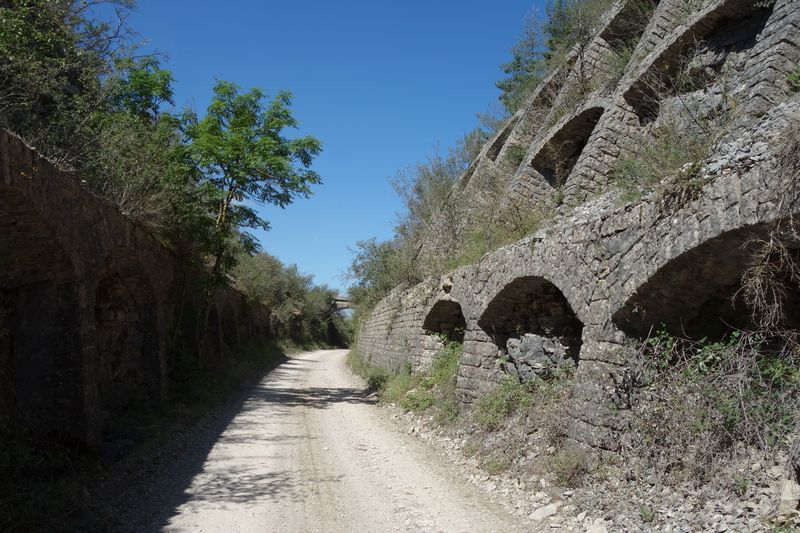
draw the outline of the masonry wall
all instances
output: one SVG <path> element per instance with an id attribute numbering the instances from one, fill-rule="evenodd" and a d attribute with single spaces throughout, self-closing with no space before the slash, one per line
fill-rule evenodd
<path id="1" fill-rule="evenodd" d="M 99 442 L 104 421 L 118 408 L 134 400 L 161 402 L 167 395 L 167 378 L 177 322 L 193 295 L 184 289 L 187 276 L 175 254 L 160 243 L 147 229 L 122 216 L 116 208 L 82 187 L 78 176 L 58 170 L 15 136 L 0 131 L 0 416 L 11 417 L 39 432 L 56 438 L 92 444 Z M 195 341 L 204 364 L 224 364 L 231 347 L 248 336 L 268 334 L 267 310 L 249 305 L 244 296 L 231 289 L 219 289 L 206 324 L 187 335 Z"/>
<path id="2" fill-rule="evenodd" d="M 419 367 L 435 347 L 424 324 L 430 310 L 441 300 L 458 302 L 465 318 L 464 349 L 458 372 L 458 392 L 465 403 L 491 389 L 504 375 L 501 362 L 509 332 L 515 329 L 568 340 L 580 326 L 570 434 L 574 439 L 599 448 L 616 449 L 625 414 L 610 408 L 609 393 L 617 376 L 625 371 L 630 346 L 662 322 L 675 333 L 713 334 L 725 324 L 746 324 L 746 311 L 734 301 L 740 279 L 751 258 L 745 244 L 766 235 L 776 223 L 798 213 L 797 171 L 779 165 L 780 151 L 800 150 L 800 97 L 790 91 L 785 76 L 800 65 L 800 0 L 780 0 L 770 9 L 753 9 L 752 1 L 714 0 L 690 16 L 680 12 L 674 0 L 659 2 L 635 49 L 632 62 L 613 89 L 601 88 L 571 113 L 550 122 L 534 107 L 542 102 L 542 90 L 560 90 L 559 96 L 544 100 L 555 103 L 569 87 L 569 75 L 561 85 L 546 81 L 512 123 L 512 129 L 491 140 L 458 187 L 467 194 L 480 195 L 481 169 L 491 166 L 505 184 L 504 205 L 526 206 L 529 210 L 552 205 L 547 192 L 556 189 L 541 170 L 564 160 L 564 153 L 545 153 L 549 142 L 579 139 L 580 153 L 569 153 L 571 169 L 560 186 L 567 199 L 550 222 L 535 234 L 483 257 L 480 262 L 410 288 L 398 288 L 382 301 L 362 326 L 358 349 L 374 363 L 394 370 L 406 363 Z M 666 72 L 687 53 L 688 42 L 706 42 L 713 56 L 699 54 L 707 69 L 728 66 L 727 78 L 713 77 L 694 94 L 680 97 L 712 102 L 721 94 L 740 102 L 728 134 L 698 171 L 696 191 L 672 196 L 651 196 L 635 203 L 624 204 L 609 182 L 616 159 L 629 152 L 677 96 L 646 102 L 652 95 L 636 88 L 654 72 Z M 516 171 L 500 171 L 489 155 L 503 152 L 502 142 L 518 142 L 529 142 L 527 155 Z M 720 44 L 719 38 L 732 27 L 740 27 L 740 39 Z M 627 4 L 621 2 L 600 35 L 607 34 Z M 516 132 L 516 128 L 535 126 L 538 119 L 539 133 Z M 599 38 L 588 48 L 606 46 Z"/>

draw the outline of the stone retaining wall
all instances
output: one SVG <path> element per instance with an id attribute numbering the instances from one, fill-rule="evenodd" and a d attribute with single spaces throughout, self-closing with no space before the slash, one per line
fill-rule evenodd
<path id="1" fill-rule="evenodd" d="M 800 128 L 800 97 L 791 93 L 785 76 L 800 65 L 800 0 L 778 0 L 772 9 L 755 9 L 750 1 L 712 0 L 694 14 L 680 13 L 674 0 L 661 1 L 634 52 L 634 59 L 613 92 L 593 95 L 577 110 L 531 136 L 516 129 L 531 126 L 532 107 L 521 111 L 510 124 L 511 130 L 491 140 L 471 169 L 463 194 L 480 195 L 481 172 L 502 172 L 488 154 L 504 154 L 499 144 L 529 139 L 528 154 L 517 170 L 498 179 L 507 185 L 505 201 L 534 208 L 552 204 L 546 191 L 557 189 L 540 170 L 551 163 L 573 165 L 563 185 L 567 200 L 545 227 L 529 237 L 484 256 L 479 262 L 410 288 L 398 288 L 385 298 L 362 325 L 358 349 L 373 363 L 391 369 L 425 366 L 437 347 L 425 320 L 438 301 L 457 302 L 465 320 L 464 349 L 458 372 L 458 392 L 465 403 L 488 391 L 506 374 L 501 365 L 511 331 L 571 340 L 579 329 L 578 361 L 571 413 L 571 437 L 589 445 L 614 450 L 621 416 L 609 407 L 608 394 L 616 375 L 624 371 L 631 344 L 646 336 L 651 327 L 664 324 L 676 334 L 715 335 L 725 324 L 746 326 L 748 313 L 734 298 L 751 255 L 745 244 L 767 234 L 776 222 L 800 211 L 794 185 L 800 178 L 779 166 L 777 155 Z M 654 195 L 624 206 L 609 185 L 616 158 L 633 151 L 651 126 L 642 123 L 637 88 L 652 71 L 652 65 L 679 63 L 690 39 L 722 53 L 708 68 L 730 66 L 727 79 L 713 78 L 693 96 L 700 102 L 722 94 L 738 103 L 726 137 L 715 145 L 713 156 L 704 162 L 696 177 L 703 188 L 682 193 Z M 575 147 L 586 141 L 580 154 L 564 154 L 547 148 L 553 139 L 572 140 Z M 744 28 L 741 39 L 720 45 L 717 36 L 735 26 Z M 656 108 L 667 108 L 685 95 L 665 95 Z M 531 98 L 531 105 L 540 100 L 549 80 Z M 569 89 L 569 79 L 560 91 Z"/>
<path id="2" fill-rule="evenodd" d="M 99 441 L 104 420 L 116 409 L 134 400 L 161 401 L 164 397 L 180 301 L 193 298 L 184 289 L 185 275 L 175 254 L 160 243 L 147 229 L 122 216 L 117 209 L 82 186 L 77 176 L 59 170 L 14 136 L 0 130 L 0 352 L 0 416 L 15 418 L 37 431 L 61 438 L 94 444 Z M 264 331 L 268 311 L 250 306 L 242 295 L 231 289 L 219 289 L 207 324 L 192 334 L 206 364 L 224 364 L 226 352 L 241 339 Z"/>

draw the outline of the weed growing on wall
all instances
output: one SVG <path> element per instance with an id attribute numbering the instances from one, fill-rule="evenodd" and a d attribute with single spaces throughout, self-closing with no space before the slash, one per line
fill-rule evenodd
<path id="1" fill-rule="evenodd" d="M 525 146 L 517 144 L 509 146 L 506 150 L 504 157 L 509 166 L 515 169 L 521 164 L 526 154 L 527 150 Z"/>
<path id="2" fill-rule="evenodd" d="M 699 172 L 702 161 L 709 155 L 712 145 L 711 139 L 704 133 L 683 130 L 676 121 L 666 121 L 653 130 L 651 142 L 642 144 L 638 152 L 628 157 L 622 157 L 617 160 L 613 172 L 613 179 L 621 192 L 622 200 L 626 202 L 638 201 L 646 194 L 655 192 L 660 199 L 682 199 L 694 197 L 704 184 L 704 180 Z"/>
<path id="3" fill-rule="evenodd" d="M 794 71 L 789 73 L 787 76 L 787 80 L 789 83 L 790 89 L 794 92 L 800 92 L 800 67 Z"/>
<path id="4" fill-rule="evenodd" d="M 532 385 L 520 383 L 516 378 L 507 377 L 492 391 L 477 400 L 473 414 L 476 421 L 482 429 L 489 431 L 496 430 L 514 413 L 527 409 L 533 403 Z"/>

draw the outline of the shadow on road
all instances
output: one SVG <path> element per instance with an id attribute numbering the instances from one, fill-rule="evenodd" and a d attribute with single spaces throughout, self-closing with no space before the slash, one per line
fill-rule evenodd
<path id="1" fill-rule="evenodd" d="M 303 487 L 297 487 L 297 472 L 253 473 L 245 465 L 210 473 L 203 471 L 206 460 L 214 444 L 260 441 L 271 441 L 287 446 L 299 446 L 313 437 L 304 434 L 264 435 L 257 432 L 260 424 L 275 424 L 299 405 L 321 410 L 337 403 L 375 403 L 374 398 L 363 388 L 297 388 L 271 385 L 288 381 L 302 382 L 302 376 L 318 363 L 302 359 L 288 359 L 277 366 L 255 385 L 246 389 L 212 414 L 182 433 L 176 435 L 157 450 L 151 450 L 119 465 L 107 481 L 98 490 L 94 512 L 106 515 L 106 522 L 113 531 L 162 532 L 180 507 L 191 499 L 195 501 L 240 502 L 259 500 L 286 501 L 303 497 Z M 338 483 L 338 478 L 317 479 L 312 476 L 299 476 L 316 483 Z M 200 489 L 194 496 L 187 491 L 199 474 Z M 275 404 L 275 408 L 265 411 L 258 411 L 264 403 Z"/>

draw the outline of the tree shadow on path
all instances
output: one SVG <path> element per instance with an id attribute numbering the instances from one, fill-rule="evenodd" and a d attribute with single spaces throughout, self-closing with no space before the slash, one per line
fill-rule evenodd
<path id="1" fill-rule="evenodd" d="M 103 516 L 103 528 L 97 529 L 97 516 L 78 525 L 82 531 L 154 532 L 163 530 L 181 506 L 190 501 L 238 502 L 299 500 L 305 497 L 307 487 L 300 485 L 340 482 L 333 477 L 316 479 L 312 473 L 279 471 L 266 473 L 243 466 L 205 473 L 204 466 L 213 447 L 246 443 L 273 442 L 283 446 L 303 446 L 304 442 L 316 437 L 293 431 L 292 424 L 286 425 L 286 434 L 270 434 L 266 436 L 258 431 L 260 424 L 280 424 L 299 406 L 322 410 L 338 403 L 373 404 L 376 400 L 366 389 L 354 388 L 284 386 L 289 382 L 303 382 L 303 377 L 318 362 L 301 359 L 285 359 L 253 386 L 244 388 L 233 398 L 191 427 L 172 437 L 157 450 L 132 458 L 116 466 L 108 479 L 95 492 L 96 501 L 92 506 L 92 513 Z M 188 491 L 199 474 L 193 494 Z M 269 410 L 263 410 L 264 404 L 273 404 Z"/>

